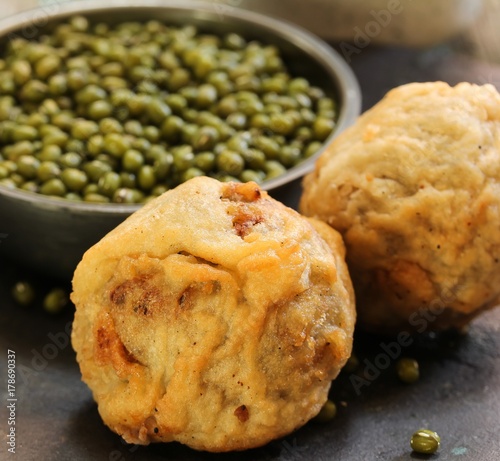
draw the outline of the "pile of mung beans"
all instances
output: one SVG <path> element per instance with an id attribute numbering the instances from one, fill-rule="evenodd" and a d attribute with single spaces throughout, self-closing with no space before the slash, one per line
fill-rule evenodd
<path id="1" fill-rule="evenodd" d="M 74 16 L 34 42 L 17 37 L 10 41 L 0 63 L 0 186 L 16 188 L 49 196 L 96 203 L 142 203 L 195 176 L 206 175 L 225 181 L 255 181 L 259 183 L 276 177 L 316 152 L 333 130 L 337 114 L 336 102 L 302 76 L 291 76 L 277 47 L 247 40 L 234 32 L 219 36 L 200 32 L 191 25 L 175 27 L 156 21 L 123 23 L 113 26 L 102 23 L 91 25 L 84 16 Z"/>

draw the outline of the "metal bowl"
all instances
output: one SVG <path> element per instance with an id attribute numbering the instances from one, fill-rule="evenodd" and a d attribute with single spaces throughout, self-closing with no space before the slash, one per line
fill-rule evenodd
<path id="1" fill-rule="evenodd" d="M 0 20 L 0 51 L 11 37 L 18 36 L 33 39 L 74 14 L 84 15 L 92 22 L 102 21 L 113 24 L 129 20 L 137 21 L 155 19 L 172 25 L 191 24 L 206 32 L 219 33 L 235 31 L 250 39 L 254 38 L 279 47 L 288 65 L 290 72 L 307 78 L 339 101 L 339 118 L 334 132 L 325 142 L 325 146 L 341 131 L 355 120 L 361 109 L 360 88 L 354 75 L 341 57 L 321 40 L 297 27 L 262 15 L 213 3 L 190 1 L 109 1 L 104 5 L 100 2 L 92 1 L 63 4 L 55 3 Z M 52 198 L 28 192 L 0 187 L 0 254 L 42 273 L 66 280 L 71 279 L 74 269 L 85 251 L 137 209 L 140 205 L 100 204 L 81 203 Z M 276 192 L 292 182 L 297 183 L 303 175 L 312 170 L 317 154 L 280 176 L 263 184 L 264 189 Z"/>

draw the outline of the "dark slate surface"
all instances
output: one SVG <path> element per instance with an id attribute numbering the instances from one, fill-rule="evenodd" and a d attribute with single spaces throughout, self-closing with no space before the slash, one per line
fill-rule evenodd
<path id="1" fill-rule="evenodd" d="M 10 287 L 19 277 L 29 275 L 26 269 L 17 269 L 5 261 L 0 261 L 0 423 L 2 437 L 0 459 L 30 461 L 62 460 L 81 461 L 85 460 L 108 461 L 210 460 L 218 461 L 290 460 L 403 461 L 428 458 L 412 454 L 408 444 L 411 434 L 421 427 L 430 427 L 442 436 L 440 452 L 429 459 L 444 461 L 500 461 L 500 309 L 488 312 L 475 321 L 466 335 L 449 334 L 437 336 L 426 334 L 402 349 L 400 354 L 418 358 L 421 365 L 421 380 L 414 385 L 402 385 L 395 376 L 394 363 L 384 350 L 397 351 L 394 340 L 356 333 L 355 349 L 362 362 L 360 370 L 367 369 L 369 379 L 362 386 L 345 372 L 334 384 L 331 395 L 339 407 L 337 418 L 326 425 L 310 423 L 290 436 L 259 449 L 245 452 L 219 455 L 196 452 L 176 444 L 139 447 L 126 445 L 102 424 L 88 389 L 82 382 L 68 336 L 72 315 L 71 309 L 59 316 L 49 316 L 42 311 L 39 302 L 28 310 L 14 306 L 9 296 Z M 364 109 L 370 108 L 389 88 L 411 81 L 441 80 L 456 83 L 462 80 L 500 85 L 500 66 L 490 65 L 456 53 L 449 45 L 421 52 L 396 49 L 370 48 L 355 56 L 351 64 L 359 78 L 364 98 Z M 7 348 L 16 352 L 16 455 L 7 453 Z M 276 192 L 275 196 L 291 206 L 296 206 L 300 191 L 299 182 L 287 189 Z M 40 291 L 55 282 L 33 274 Z M 377 377 L 369 364 L 388 365 Z M 0 244 L 9 245 L 6 237 Z"/>

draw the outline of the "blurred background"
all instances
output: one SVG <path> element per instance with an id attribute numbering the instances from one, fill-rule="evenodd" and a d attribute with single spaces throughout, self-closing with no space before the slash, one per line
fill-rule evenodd
<path id="1" fill-rule="evenodd" d="M 500 62 L 500 33 L 498 29 L 500 18 L 500 0 L 429 0 L 415 2 L 411 0 L 241 0 L 201 0 L 213 4 L 215 9 L 223 13 L 224 9 L 230 7 L 240 7 L 288 20 L 304 27 L 330 42 L 356 42 L 360 44 L 369 41 L 371 45 L 389 45 L 429 48 L 458 38 L 462 41 L 457 45 L 464 51 L 486 60 Z M 69 0 L 0 0 L 0 16 L 6 16 L 41 5 L 45 6 L 52 11 L 60 4 Z M 105 3 L 113 4 L 113 0 L 109 0 Z"/>

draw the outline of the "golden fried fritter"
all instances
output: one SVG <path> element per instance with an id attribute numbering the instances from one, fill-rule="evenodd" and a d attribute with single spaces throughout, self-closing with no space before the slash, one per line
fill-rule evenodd
<path id="1" fill-rule="evenodd" d="M 492 85 L 479 86 L 463 83 L 453 87 L 441 82 L 409 84 L 390 91 L 387 96 L 334 141 L 319 159 L 314 172 L 305 177 L 300 209 L 305 215 L 318 217 L 342 233 L 347 249 L 347 260 L 356 294 L 359 325 L 379 333 L 408 329 L 420 332 L 462 326 L 481 311 L 497 304 L 500 287 L 500 96 Z"/>
<path id="2" fill-rule="evenodd" d="M 305 218 L 271 198 L 255 184 L 222 183 L 208 178 L 195 178 L 151 201 L 86 252 L 74 274 L 72 299 L 76 306 L 72 340 L 84 380 L 92 391 L 103 421 L 128 442 L 141 444 L 178 441 L 199 450 L 218 451 L 240 450 L 262 445 L 301 426 L 318 413 L 326 400 L 331 382 L 350 355 L 355 317 L 353 290 L 344 260 L 344 248 L 340 235 L 323 223 Z"/>

